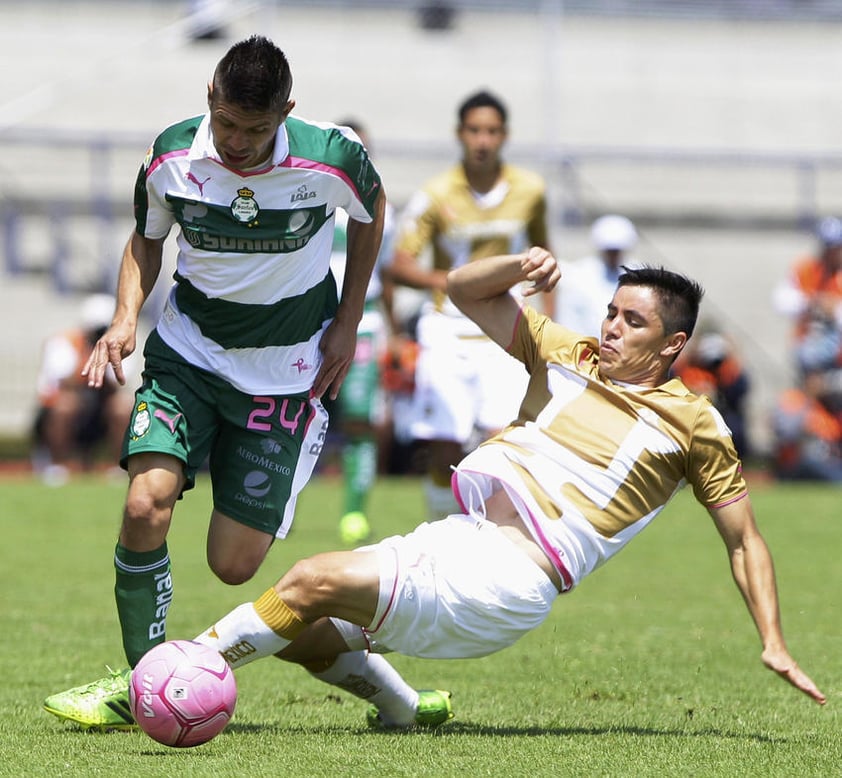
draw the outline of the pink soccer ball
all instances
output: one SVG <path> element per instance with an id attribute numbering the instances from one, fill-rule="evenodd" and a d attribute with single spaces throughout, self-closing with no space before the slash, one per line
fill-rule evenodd
<path id="1" fill-rule="evenodd" d="M 130 707 L 136 722 L 151 738 L 167 746 L 188 747 L 199 745 L 212 739 L 227 725 L 234 712 L 237 696 L 237 690 L 233 671 L 217 651 L 196 641 L 174 640 L 155 646 L 145 654 L 133 669 L 129 685 Z"/>

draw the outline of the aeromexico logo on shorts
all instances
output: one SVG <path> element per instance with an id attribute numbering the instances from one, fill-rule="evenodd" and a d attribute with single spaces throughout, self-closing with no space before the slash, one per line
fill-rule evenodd
<path id="1" fill-rule="evenodd" d="M 237 455 L 242 459 L 266 472 L 276 473 L 282 475 L 287 476 L 291 475 L 291 468 L 272 459 L 267 455 L 272 454 L 278 454 L 283 451 L 283 447 L 277 442 L 267 438 L 261 444 L 264 453 L 258 453 L 243 446 L 238 446 L 237 451 Z M 248 488 L 244 483 L 244 488 Z"/>
<path id="2" fill-rule="evenodd" d="M 290 476 L 292 471 L 289 466 L 275 460 L 272 455 L 278 455 L 283 453 L 283 447 L 279 442 L 267 437 L 262 440 L 259 448 L 263 450 L 259 453 L 243 446 L 237 446 L 237 456 L 256 468 L 247 472 L 243 478 L 241 489 L 234 494 L 234 499 L 252 508 L 263 509 L 268 508 L 265 498 L 270 494 L 273 484 L 273 475 Z"/>

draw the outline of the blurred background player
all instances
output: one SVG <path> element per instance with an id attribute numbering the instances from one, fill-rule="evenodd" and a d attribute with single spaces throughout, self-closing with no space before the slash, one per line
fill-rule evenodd
<path id="1" fill-rule="evenodd" d="M 773 301 L 776 311 L 793 320 L 795 360 L 800 370 L 833 369 L 842 364 L 842 220 L 835 217 L 825 217 L 816 226 L 817 252 L 797 259 L 787 276 L 775 287 Z"/>
<path id="2" fill-rule="evenodd" d="M 818 369 L 805 370 L 797 385 L 788 389 L 781 394 L 775 407 L 772 423 L 774 434 L 774 465 L 775 475 L 782 480 L 824 481 L 842 483 L 842 424 L 838 416 L 831 412 L 828 402 L 829 393 L 826 372 Z"/>
<path id="3" fill-rule="evenodd" d="M 110 369 L 101 390 L 91 388 L 81 372 L 95 344 L 110 324 L 115 308 L 115 298 L 106 294 L 95 294 L 85 299 L 81 307 L 79 326 L 50 336 L 44 343 L 37 381 L 38 406 L 34 423 L 33 462 L 35 469 L 48 485 L 60 485 L 66 481 L 73 469 L 86 470 L 93 466 L 99 445 L 103 445 L 109 461 L 115 468 L 119 460 L 123 435 L 132 409 L 132 393 L 121 389 Z"/>
<path id="4" fill-rule="evenodd" d="M 773 303 L 777 312 L 789 318 L 793 325 L 793 361 L 796 372 L 796 385 L 782 393 L 774 410 L 773 425 L 775 436 L 775 466 L 779 477 L 839 481 L 842 470 L 840 427 L 842 423 L 842 219 L 830 216 L 820 220 L 815 227 L 816 251 L 796 260 L 789 272 L 773 290 Z"/>
<path id="5" fill-rule="evenodd" d="M 632 265 L 629 255 L 637 245 L 638 233 L 633 223 L 624 215 L 608 214 L 597 219 L 592 225 L 590 234 L 595 253 L 561 265 L 564 282 L 559 286 L 556 293 L 554 318 L 561 324 L 577 332 L 596 337 L 600 332 L 602 322 L 606 315 L 606 301 L 610 300 L 621 272 L 621 265 Z"/>
<path id="6" fill-rule="evenodd" d="M 443 517 L 458 509 L 450 488 L 451 468 L 461 460 L 466 446 L 477 436 L 487 437 L 513 420 L 528 377 L 522 366 L 488 339 L 477 326 L 457 310 L 446 296 L 446 275 L 450 269 L 492 256 L 523 251 L 530 246 L 548 247 L 545 184 L 539 175 L 503 162 L 501 154 L 507 138 L 507 109 L 498 97 L 484 90 L 471 95 L 459 106 L 456 135 L 462 151 L 461 162 L 429 180 L 411 199 L 400 219 L 395 254 L 389 271 L 396 283 L 431 292 L 431 299 L 424 304 L 418 321 L 417 336 L 419 349 L 410 425 L 413 438 L 428 442 L 428 477 L 425 488 L 430 518 Z M 425 262 L 428 251 L 432 261 Z"/>
<path id="7" fill-rule="evenodd" d="M 394 233 L 394 209 L 387 203 L 381 246 L 366 294 L 363 316 L 358 327 L 356 350 L 341 390 L 334 402 L 327 403 L 331 418 L 331 434 L 339 438 L 344 485 L 343 514 L 339 523 L 339 533 L 343 544 L 352 545 L 367 539 L 371 532 L 366 510 L 368 497 L 378 471 L 378 452 L 389 436 L 389 415 L 388 398 L 381 380 L 381 367 L 385 360 L 389 335 L 395 330 L 392 314 L 392 283 L 384 273 L 384 267 L 392 253 Z M 334 239 L 330 263 L 340 295 L 347 259 L 347 214 L 337 211 L 334 229 Z M 362 123 L 353 118 L 336 122 L 339 126 L 351 129 L 371 154 L 370 140 Z"/>

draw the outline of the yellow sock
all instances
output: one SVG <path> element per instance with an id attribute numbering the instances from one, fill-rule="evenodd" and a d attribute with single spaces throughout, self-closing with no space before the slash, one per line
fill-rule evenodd
<path id="1" fill-rule="evenodd" d="M 259 617 L 279 636 L 290 641 L 294 640 L 307 626 L 287 605 L 280 597 L 274 589 L 270 588 L 254 602 L 254 608 Z"/>

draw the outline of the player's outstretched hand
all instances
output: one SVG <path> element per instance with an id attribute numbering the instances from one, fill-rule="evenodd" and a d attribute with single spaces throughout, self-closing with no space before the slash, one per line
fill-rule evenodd
<path id="1" fill-rule="evenodd" d="M 136 335 L 134 325 L 112 324 L 100 339 L 96 342 L 88 359 L 81 372 L 81 376 L 88 378 L 88 386 L 99 389 L 103 386 L 107 369 L 110 365 L 119 384 L 125 385 L 126 379 L 122 364 L 122 360 L 134 352 L 136 343 L 135 339 Z"/>
<path id="2" fill-rule="evenodd" d="M 322 336 L 319 347 L 322 354 L 322 364 L 313 384 L 313 394 L 320 398 L 327 393 L 331 399 L 335 400 L 353 361 L 356 343 L 356 327 L 340 321 L 338 316 L 327 328 Z"/>
<path id="3" fill-rule="evenodd" d="M 766 667 L 774 671 L 785 680 L 820 704 L 825 704 L 827 699 L 808 675 L 804 673 L 787 651 L 775 651 L 768 649 L 762 653 L 762 660 Z"/>
<path id="4" fill-rule="evenodd" d="M 524 296 L 534 295 L 539 292 L 549 292 L 554 289 L 561 276 L 557 261 L 553 255 L 545 249 L 540 247 L 531 247 L 523 256 L 521 263 L 521 268 L 529 284 L 523 291 Z"/>

